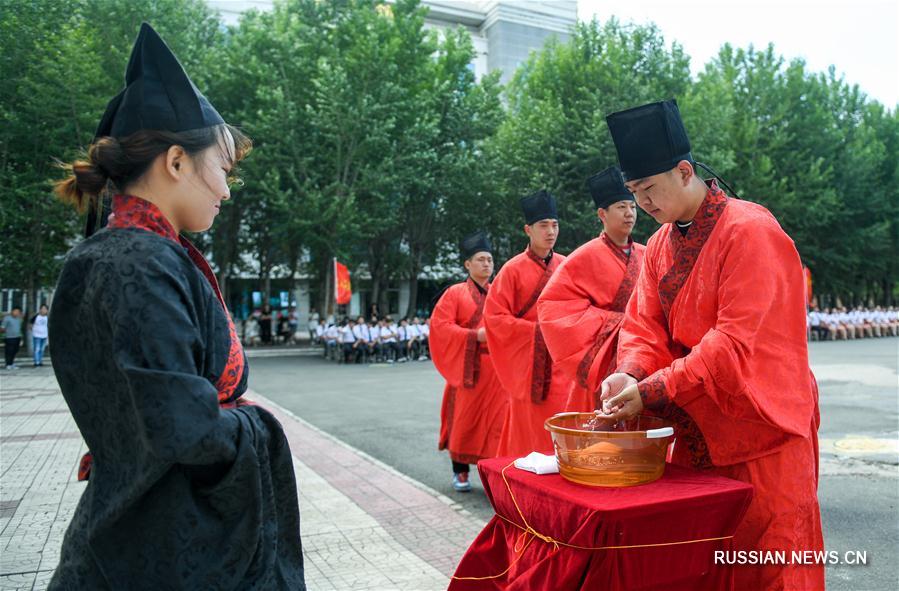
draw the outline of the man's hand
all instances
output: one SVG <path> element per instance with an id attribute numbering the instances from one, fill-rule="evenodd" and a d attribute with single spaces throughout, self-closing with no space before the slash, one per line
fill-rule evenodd
<path id="1" fill-rule="evenodd" d="M 635 379 L 633 384 L 627 386 L 618 394 L 603 400 L 603 409 L 605 417 L 615 421 L 630 419 L 640 414 L 644 407 L 636 381 Z"/>
<path id="2" fill-rule="evenodd" d="M 606 378 L 602 383 L 600 387 L 600 395 L 599 399 L 603 402 L 600 409 L 603 410 L 608 410 L 608 405 L 605 401 L 614 396 L 620 393 L 629 386 L 637 384 L 637 380 L 629 374 L 623 373 L 613 373 Z"/>
<path id="3" fill-rule="evenodd" d="M 482 343 L 486 342 L 487 339 L 486 334 L 486 328 L 482 327 L 478 329 L 477 334 L 477 341 Z"/>

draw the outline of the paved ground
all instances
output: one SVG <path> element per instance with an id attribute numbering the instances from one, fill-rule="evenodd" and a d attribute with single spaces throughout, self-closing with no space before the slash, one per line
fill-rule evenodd
<path id="1" fill-rule="evenodd" d="M 302 515 L 302 529 L 309 589 L 443 589 L 464 549 L 492 512 L 477 482 L 475 493 L 460 495 L 451 491 L 449 459 L 435 449 L 442 382 L 429 361 L 392 366 L 340 366 L 294 350 L 283 353 L 253 351 L 250 396 L 273 410 L 285 426 L 295 458 Z M 868 551 L 868 566 L 828 569 L 828 588 L 840 590 L 894 589 L 899 581 L 897 519 L 899 496 L 899 408 L 897 373 L 898 339 L 812 344 L 812 364 L 821 386 L 822 425 L 820 432 L 822 448 L 821 502 L 827 549 Z M 49 369 L 25 369 L 0 375 L 0 589 L 45 589 L 57 561 L 61 537 L 84 485 L 75 481 L 75 467 L 84 447 Z"/>
<path id="2" fill-rule="evenodd" d="M 247 396 L 273 411 L 284 426 L 294 454 L 302 521 L 301 526 L 308 587 L 317 590 L 444 590 L 458 560 L 483 523 L 449 499 L 322 432 L 253 391 Z M 28 369 L 0 375 L 0 427 L 0 590 L 45 590 L 59 557 L 62 536 L 86 484 L 76 481 L 76 465 L 86 449 L 49 369 Z"/>
<path id="3" fill-rule="evenodd" d="M 898 338 L 812 343 L 810 349 L 812 366 L 819 380 L 822 423 L 819 433 L 821 444 L 821 475 L 819 491 L 827 549 L 868 551 L 868 567 L 837 567 L 828 569 L 828 588 L 847 591 L 897 588 L 899 573 L 894 557 L 899 555 L 899 417 Z M 458 500 L 462 506 L 486 521 L 493 513 L 477 482 L 475 494 L 461 495 L 451 492 L 449 458 L 435 449 L 443 382 L 430 363 L 412 363 L 394 366 L 336 366 L 313 356 L 253 359 L 252 386 L 325 431 L 358 448 L 428 486 Z"/>

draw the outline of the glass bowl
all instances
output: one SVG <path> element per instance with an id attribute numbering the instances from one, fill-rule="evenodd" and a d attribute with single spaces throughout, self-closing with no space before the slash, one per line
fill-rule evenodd
<path id="1" fill-rule="evenodd" d="M 568 412 L 556 414 L 545 421 L 545 427 L 551 434 L 561 476 L 570 481 L 591 486 L 624 487 L 650 483 L 663 475 L 668 448 L 674 438 L 673 424 L 660 418 L 643 415 L 624 421 L 615 422 L 593 413 Z"/>

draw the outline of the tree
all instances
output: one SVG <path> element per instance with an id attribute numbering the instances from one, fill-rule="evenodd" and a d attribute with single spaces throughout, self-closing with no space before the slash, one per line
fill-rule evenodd
<path id="1" fill-rule="evenodd" d="M 809 73 L 800 59 L 786 64 L 770 45 L 764 50 L 734 49 L 726 44 L 700 75 L 687 98 L 683 110 L 689 131 L 700 130 L 693 138 L 694 154 L 701 160 L 706 160 L 734 184 L 741 196 L 768 207 L 795 242 L 804 261 L 812 270 L 819 293 L 838 295 L 847 303 L 861 301 L 878 291 L 880 299 L 886 296 L 881 278 L 896 276 L 890 268 L 893 225 L 896 198 L 894 186 L 890 183 L 895 153 L 891 156 L 885 140 L 890 137 L 881 106 L 870 103 L 857 87 L 851 87 L 836 77 L 833 69 L 826 73 Z"/>
<path id="2" fill-rule="evenodd" d="M 488 146 L 495 182 L 490 207 L 503 259 L 515 254 L 523 243 L 519 197 L 540 188 L 547 188 L 558 198 L 561 226 L 558 250 L 567 252 L 597 235 L 598 231 L 595 209 L 586 189 L 585 180 L 592 174 L 616 162 L 617 157 L 605 124 L 605 114 L 644 103 L 684 95 L 690 85 L 689 62 L 678 45 L 667 46 L 655 26 L 623 26 L 613 19 L 602 25 L 596 20 L 579 24 L 568 44 L 551 41 L 542 52 L 536 53 L 517 71 L 507 90 L 508 117 Z M 644 238 L 649 234 L 646 221 L 638 225 L 637 237 Z"/>
<path id="3" fill-rule="evenodd" d="M 0 73 L 5 83 L 0 87 L 0 114 L 5 123 L 0 128 L 0 215 L 3 230 L 0 234 L 0 283 L 23 287 L 31 293 L 30 304 L 34 306 L 36 290 L 54 284 L 64 255 L 78 237 L 83 224 L 77 213 L 57 200 L 51 192 L 51 181 L 62 176 L 56 165 L 57 160 L 71 161 L 90 141 L 108 100 L 122 88 L 126 62 L 141 21 L 148 19 L 166 34 L 167 41 L 178 48 L 179 58 L 189 63 L 198 62 L 217 29 L 217 20 L 202 2 L 170 0 L 136 3 L 124 0 L 36 0 L 29 2 L 4 1 L 0 7 Z"/>

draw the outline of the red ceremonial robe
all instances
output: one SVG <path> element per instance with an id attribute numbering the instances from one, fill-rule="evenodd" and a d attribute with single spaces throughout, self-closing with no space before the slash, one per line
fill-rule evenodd
<path id="1" fill-rule="evenodd" d="M 484 326 L 483 311 L 487 293 L 470 278 L 464 282 L 453 285 L 440 298 L 431 315 L 430 350 L 434 364 L 446 381 L 441 411 L 439 450 L 449 449 L 451 460 L 461 463 L 472 464 L 479 460 L 495 456 L 508 403 L 508 397 L 496 376 L 486 343 L 480 343 L 477 339 L 478 329 Z"/>
<path id="2" fill-rule="evenodd" d="M 809 368 L 805 321 L 804 278 L 796 246 L 766 209 L 754 203 L 727 198 L 714 182 L 685 236 L 671 224 L 664 225 L 648 242 L 642 271 L 621 328 L 618 347 L 619 371 L 636 376 L 645 407 L 676 422 L 674 462 L 751 483 L 755 491 L 748 513 L 734 536 L 734 550 L 786 550 L 788 560 L 793 550 L 822 550 L 823 542 L 817 493 L 818 446 L 816 433 L 819 420 L 816 384 Z M 735 589 L 824 589 L 824 566 L 765 566 L 736 567 Z"/>
<path id="3" fill-rule="evenodd" d="M 509 406 L 504 423 L 497 456 L 523 456 L 533 451 L 550 452 L 552 448 L 551 436 L 544 428 L 545 419 L 563 410 L 569 387 L 567 378 L 553 367 L 537 317 L 536 303 L 540 294 L 554 272 L 566 258 L 556 252 L 547 264 L 527 247 L 525 252 L 515 256 L 503 266 L 494 281 L 485 306 L 487 338 L 496 372 L 509 396 Z"/>
<path id="4" fill-rule="evenodd" d="M 565 409 L 571 411 L 591 411 L 597 407 L 594 395 L 602 381 L 615 369 L 618 333 L 625 308 L 638 278 L 645 247 L 630 240 L 627 253 L 604 234 L 576 249 L 555 272 L 538 300 L 537 311 L 544 338 L 555 367 L 572 381 Z"/>

